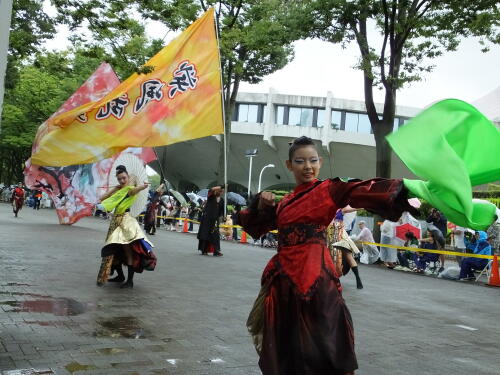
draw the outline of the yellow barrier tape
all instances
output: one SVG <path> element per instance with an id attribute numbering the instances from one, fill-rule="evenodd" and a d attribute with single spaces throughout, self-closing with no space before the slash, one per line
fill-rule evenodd
<path id="1" fill-rule="evenodd" d="M 442 250 L 424 249 L 418 248 L 408 247 L 377 243 L 367 242 L 361 241 L 362 244 L 372 245 L 384 247 L 393 248 L 400 250 L 407 250 L 413 252 L 423 252 L 440 254 L 449 255 L 453 255 L 465 257 L 472 257 L 486 259 L 493 259 L 493 256 L 487 255 L 468 253 L 459 252 Z"/>
<path id="2" fill-rule="evenodd" d="M 448 255 L 452 255 L 464 257 L 471 257 L 485 259 L 492 259 L 495 257 L 488 255 L 477 254 L 469 253 L 465 253 L 452 251 L 427 249 L 408 247 L 368 242 L 361 241 L 358 243 L 364 244 L 392 248 L 400 250 L 407 250 L 413 252 L 423 252 L 441 254 Z M 198 224 L 201 222 L 187 218 L 164 216 L 157 216 L 157 218 L 171 219 L 192 222 Z M 242 229 L 242 227 L 238 225 L 230 225 L 222 224 L 218 227 L 223 228 L 238 228 Z M 277 229 L 269 232 L 272 233 L 278 233 Z M 139 216 L 144 216 L 143 214 Z"/>
<path id="3" fill-rule="evenodd" d="M 176 217 L 164 216 L 156 216 L 156 218 L 167 219 L 171 219 L 175 220 L 192 222 L 196 224 L 200 224 L 200 222 L 199 221 L 187 218 Z M 237 225 L 230 225 L 222 224 L 218 226 L 221 228 L 238 228 L 243 229 L 241 226 Z M 272 231 L 269 232 L 271 233 L 278 233 L 277 229 Z M 143 213 L 142 215 L 138 215 L 141 217 L 141 216 L 145 216 Z"/>

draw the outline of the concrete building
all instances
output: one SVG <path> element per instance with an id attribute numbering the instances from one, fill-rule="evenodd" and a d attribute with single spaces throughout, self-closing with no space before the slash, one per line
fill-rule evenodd
<path id="1" fill-rule="evenodd" d="M 232 128 L 228 161 L 228 180 L 232 191 L 247 192 L 249 177 L 249 160 L 245 155 L 247 150 L 258 149 L 258 155 L 253 158 L 252 174 L 250 188 L 252 193 L 257 193 L 260 173 L 264 166 L 274 163 L 275 168 L 266 168 L 262 175 L 261 189 L 288 189 L 294 185 L 293 175 L 286 169 L 285 162 L 288 157 L 289 142 L 298 137 L 305 135 L 313 139 L 317 145 L 324 162 L 320 178 L 337 177 L 368 178 L 375 177 L 375 142 L 366 111 L 364 102 L 337 98 L 330 93 L 325 97 L 315 97 L 279 94 L 272 90 L 266 94 L 238 93 L 236 107 L 232 120 Z M 218 175 L 218 167 L 221 137 L 214 136 L 157 148 L 167 179 L 179 190 L 194 190 L 208 187 L 216 182 Z M 500 87 L 473 104 L 500 128 Z M 394 131 L 421 111 L 420 108 L 397 106 Z M 397 156 L 393 154 L 392 167 L 392 178 L 410 178 L 414 177 Z M 156 162 L 150 165 L 159 173 L 160 169 Z M 382 113 L 382 105 L 377 105 L 377 110 Z"/>
<path id="2" fill-rule="evenodd" d="M 260 169 L 269 164 L 275 164 L 274 168 L 266 168 L 262 177 L 262 189 L 291 187 L 294 183 L 293 177 L 285 166 L 290 141 L 303 135 L 310 137 L 316 142 L 321 155 L 325 159 L 320 178 L 339 177 L 369 178 L 375 176 L 375 142 L 365 108 L 364 102 L 336 98 L 329 92 L 326 97 L 311 97 L 279 94 L 272 91 L 265 94 L 239 93 L 235 112 L 233 116 L 228 163 L 228 179 L 234 190 L 247 191 L 249 176 L 249 159 L 244 155 L 248 149 L 258 149 L 258 154 L 253 160 L 252 175 L 250 187 L 252 193 L 257 192 Z M 220 143 L 221 138 L 217 136 L 205 138 L 157 148 L 158 155 L 164 167 L 167 179 L 179 190 L 205 188 L 217 180 Z M 397 106 L 394 130 L 417 114 L 421 109 Z M 397 157 L 393 156 L 392 177 L 411 177 L 410 173 Z M 160 171 L 157 162 L 150 165 L 158 172 Z M 382 105 L 376 107 L 382 113 Z"/>

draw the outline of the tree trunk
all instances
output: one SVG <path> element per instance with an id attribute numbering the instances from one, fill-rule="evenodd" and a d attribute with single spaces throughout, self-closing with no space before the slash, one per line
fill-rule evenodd
<path id="1" fill-rule="evenodd" d="M 376 172 L 375 170 L 376 177 L 389 178 L 391 177 L 391 149 L 389 144 L 386 139 L 386 136 L 391 133 L 393 125 L 394 120 L 390 121 L 392 122 L 385 121 L 376 125 L 373 130 L 375 139 L 376 147 Z"/>

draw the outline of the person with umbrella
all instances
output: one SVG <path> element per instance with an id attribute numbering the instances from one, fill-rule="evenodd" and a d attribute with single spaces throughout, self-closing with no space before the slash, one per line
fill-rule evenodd
<path id="1" fill-rule="evenodd" d="M 363 253 L 360 258 L 360 262 L 366 264 L 372 264 L 376 262 L 379 258 L 379 250 L 375 245 L 371 245 L 363 243 L 362 245 Z M 352 235 L 351 238 L 355 241 L 365 242 L 369 242 L 373 243 L 375 242 L 371 231 L 366 225 L 366 221 L 359 221 L 358 225 L 360 229 L 359 235 Z"/>
<path id="2" fill-rule="evenodd" d="M 223 255 L 220 250 L 220 232 L 219 223 L 220 217 L 222 217 L 224 213 L 224 201 L 222 196 L 224 189 L 219 186 L 216 186 L 209 190 L 201 221 L 199 228 L 197 237 L 199 241 L 198 249 L 202 255 L 208 255 L 208 253 L 213 253 L 213 256 L 221 256 Z"/>

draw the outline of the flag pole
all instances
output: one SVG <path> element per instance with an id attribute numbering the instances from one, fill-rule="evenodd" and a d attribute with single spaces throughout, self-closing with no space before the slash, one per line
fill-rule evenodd
<path id="1" fill-rule="evenodd" d="M 155 147 L 152 147 L 153 150 L 155 154 L 158 164 L 160 168 L 161 180 L 160 184 L 165 182 L 167 190 L 168 188 L 168 187 L 166 183 L 166 175 L 159 157 Z M 165 151 L 166 153 L 166 150 Z"/>
<path id="2" fill-rule="evenodd" d="M 219 38 L 219 20 L 217 15 L 214 19 L 216 33 L 217 47 L 219 59 L 219 67 L 221 86 L 221 98 L 222 108 L 223 130 L 223 136 L 224 160 L 224 221 L 227 215 L 227 155 L 227 139 L 226 128 L 225 105 L 224 90 L 222 70 L 221 62 L 221 58 Z M 214 8 L 214 15 L 216 13 Z"/>

